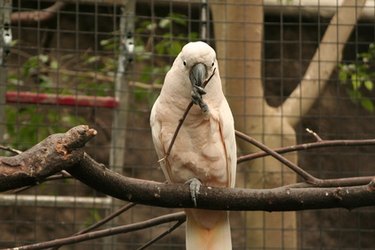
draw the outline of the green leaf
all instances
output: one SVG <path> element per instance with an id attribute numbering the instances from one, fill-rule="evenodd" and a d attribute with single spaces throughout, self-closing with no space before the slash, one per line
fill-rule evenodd
<path id="1" fill-rule="evenodd" d="M 370 80 L 366 80 L 364 83 L 365 88 L 370 91 L 373 90 L 373 82 Z"/>
<path id="2" fill-rule="evenodd" d="M 354 90 L 358 90 L 361 86 L 361 82 L 360 79 L 357 74 L 353 74 L 351 77 L 352 86 Z"/>
<path id="3" fill-rule="evenodd" d="M 146 27 L 147 30 L 151 31 L 156 29 L 157 25 L 154 23 L 149 23 Z"/>
<path id="4" fill-rule="evenodd" d="M 192 32 L 190 33 L 189 34 L 188 40 L 189 39 L 191 41 L 196 41 L 200 39 L 198 39 L 199 37 L 197 32 Z"/>
<path id="5" fill-rule="evenodd" d="M 348 75 L 346 71 L 340 68 L 339 75 L 338 73 L 339 80 L 343 83 L 345 83 L 347 81 L 348 77 Z"/>
<path id="6" fill-rule="evenodd" d="M 101 46 L 105 46 L 109 44 L 110 44 L 111 40 L 109 39 L 103 39 L 105 40 L 101 40 L 100 43 Z"/>
<path id="7" fill-rule="evenodd" d="M 171 24 L 171 20 L 167 18 L 162 18 L 164 19 L 161 19 L 159 23 L 159 27 L 165 29 L 163 28 L 168 28 L 170 25 Z"/>
<path id="8" fill-rule="evenodd" d="M 352 102 L 357 104 L 360 98 L 361 100 L 362 96 L 361 92 L 354 90 L 352 90 L 348 89 L 347 91 L 350 98 Z"/>
<path id="9" fill-rule="evenodd" d="M 32 56 L 34 57 L 31 57 L 23 64 L 22 69 L 22 76 L 25 77 L 29 77 L 30 75 L 39 65 L 37 56 Z"/>
<path id="10" fill-rule="evenodd" d="M 91 56 L 87 58 L 86 63 L 87 64 L 89 64 L 97 62 L 100 60 L 100 56 Z"/>
<path id="11" fill-rule="evenodd" d="M 362 98 L 360 103 L 363 108 L 370 112 L 373 112 L 374 110 L 374 105 L 372 101 L 368 98 L 364 98 L 366 97 Z"/>
<path id="12" fill-rule="evenodd" d="M 40 54 L 39 56 L 39 60 L 44 63 L 48 62 L 49 58 L 48 55 Z"/>
<path id="13" fill-rule="evenodd" d="M 187 22 L 187 16 L 182 14 L 175 13 L 171 13 L 169 16 L 173 22 L 174 22 L 183 26 L 186 26 Z"/>
<path id="14" fill-rule="evenodd" d="M 174 41 L 170 43 L 172 44 L 171 45 L 168 49 L 168 54 L 173 56 L 177 56 L 179 52 L 180 52 L 182 48 L 182 44 L 180 42 Z"/>
<path id="15" fill-rule="evenodd" d="M 55 70 L 58 69 L 59 64 L 57 60 L 53 59 L 50 64 L 50 68 Z"/>

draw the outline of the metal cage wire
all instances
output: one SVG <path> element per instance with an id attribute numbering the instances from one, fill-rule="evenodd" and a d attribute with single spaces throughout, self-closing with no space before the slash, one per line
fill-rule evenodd
<path id="1" fill-rule="evenodd" d="M 165 74 L 181 47 L 187 42 L 200 39 L 206 41 L 216 49 L 222 77 L 227 89 L 226 94 L 231 106 L 242 105 L 244 112 L 234 114 L 239 123 L 262 117 L 264 127 L 255 134 L 264 140 L 278 133 L 264 129 L 272 115 L 246 113 L 248 103 L 254 103 L 264 98 L 263 106 L 278 107 L 285 102 L 303 78 L 333 16 L 344 1 L 278 1 L 274 0 L 254 1 L 156 0 L 152 1 L 116 0 L 53 1 L 47 0 L 19 1 L 0 0 L 0 143 L 25 150 L 52 133 L 62 132 L 78 124 L 88 124 L 98 130 L 98 135 L 86 147 L 87 152 L 98 161 L 127 176 L 160 181 L 164 181 L 152 144 L 148 119 L 151 107 L 160 89 Z M 8 193 L 0 194 L 0 203 L 3 212 L 0 216 L 0 248 L 11 247 L 68 236 L 95 222 L 125 203 L 103 195 L 71 179 L 44 183 L 16 194 Z M 295 212 L 290 218 L 290 213 L 271 213 L 231 212 L 233 249 L 372 249 L 375 215 L 373 208 L 362 208 L 351 211 L 337 209 Z M 366 1 L 365 7 L 345 46 L 342 59 L 335 58 L 336 69 L 319 92 L 319 97 L 308 112 L 301 117 L 296 127 L 295 142 L 302 143 L 314 140 L 304 129 L 309 128 L 315 131 L 324 139 L 374 138 L 374 116 L 360 103 L 365 101 L 354 98 L 349 85 L 340 79 L 339 65 L 361 64 L 361 53 L 369 53 L 369 48 L 375 39 L 375 9 L 373 1 Z M 372 175 L 371 164 L 375 159 L 372 148 L 331 148 L 298 153 L 298 164 L 318 177 L 329 177 Z M 160 226 L 148 230 L 75 244 L 72 249 L 135 249 L 168 227 Z M 138 205 L 112 222 L 112 226 L 144 220 L 176 210 Z M 149 249 L 184 249 L 184 227 L 180 228 L 152 245 Z M 257 168 L 242 163 L 238 168 L 238 186 L 255 188 L 249 182 L 252 178 L 267 171 L 265 167 Z M 234 93 L 229 85 L 243 86 L 242 92 L 247 92 L 256 81 L 263 85 L 264 95 Z M 288 177 L 289 173 L 272 162 L 278 168 L 255 184 L 265 188 L 269 176 Z M 252 75 L 244 69 L 254 64 L 260 66 L 259 75 Z M 369 87 L 363 91 L 370 102 L 374 95 Z M 285 133 L 278 140 L 282 142 L 295 135 Z M 261 10 L 261 18 L 245 10 Z M 251 224 L 252 213 L 261 219 L 255 224 Z M 261 32 L 260 40 L 248 35 Z M 320 72 L 316 77 L 321 85 L 324 80 Z M 251 48 L 261 48 L 252 58 Z M 299 112 L 292 114 L 285 112 L 283 116 L 300 116 Z M 295 217 L 295 223 L 291 225 L 289 219 Z M 348 25 L 338 22 L 337 27 Z M 338 41 L 334 46 L 342 46 Z"/>

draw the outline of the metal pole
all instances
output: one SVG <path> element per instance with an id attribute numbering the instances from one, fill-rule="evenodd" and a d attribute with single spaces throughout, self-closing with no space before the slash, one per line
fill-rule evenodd
<path id="1" fill-rule="evenodd" d="M 127 73 L 133 60 L 134 46 L 134 32 L 135 10 L 135 0 L 123 0 L 121 9 L 120 24 L 120 43 L 118 59 L 118 63 L 115 81 L 115 97 L 118 102 L 118 107 L 114 111 L 114 116 L 112 124 L 110 157 L 109 162 L 110 167 L 115 171 L 119 173 L 123 173 L 124 159 L 124 155 L 126 147 L 127 126 L 129 102 L 129 82 L 127 78 Z M 105 249 L 116 249 L 117 237 L 111 237 L 111 239 L 104 241 Z M 115 209 L 121 205 L 119 201 L 113 198 L 112 199 L 112 208 Z M 117 221 L 116 217 L 111 223 L 116 225 Z"/>
<path id="2" fill-rule="evenodd" d="M 209 38 L 209 15 L 208 17 L 209 11 L 207 1 L 208 0 L 201 0 L 201 7 L 200 28 L 200 38 L 202 41 L 209 42 L 208 40 Z"/>
<path id="3" fill-rule="evenodd" d="M 119 103 L 118 107 L 114 112 L 114 117 L 112 125 L 112 134 L 110 156 L 110 167 L 121 174 L 124 162 L 124 155 L 126 140 L 127 116 L 128 112 L 129 92 L 129 83 L 126 77 L 126 72 L 133 59 L 134 45 L 134 29 L 135 7 L 135 1 L 131 0 L 125 0 L 121 9 L 122 10 L 122 14 L 120 18 L 120 48 L 118 60 L 118 65 L 115 82 L 115 97 Z"/>
<path id="4" fill-rule="evenodd" d="M 0 143 L 4 142 L 5 126 L 6 119 L 5 114 L 5 106 L 6 100 L 5 95 L 6 90 L 7 74 L 5 61 L 6 57 L 9 53 L 12 39 L 10 24 L 10 17 L 12 5 L 12 0 L 0 0 Z"/>
<path id="5" fill-rule="evenodd" d="M 94 208 L 108 209 L 111 205 L 111 199 L 108 197 L 96 197 L 74 196 L 65 196 L 43 195 L 22 195 L 4 194 L 0 194 L 0 207 L 21 206 L 36 206 L 40 207 L 65 208 L 72 208 L 76 207 L 83 208 Z"/>

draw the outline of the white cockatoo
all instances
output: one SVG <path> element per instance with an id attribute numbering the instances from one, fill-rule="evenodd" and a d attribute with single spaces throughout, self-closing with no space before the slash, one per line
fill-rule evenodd
<path id="1" fill-rule="evenodd" d="M 236 171 L 236 146 L 233 116 L 223 93 L 215 51 L 206 43 L 199 41 L 189 43 L 184 46 L 167 74 L 160 94 L 155 102 L 151 112 L 150 120 L 153 141 L 159 158 L 162 170 L 169 183 L 194 183 L 198 180 L 202 185 L 217 187 L 234 187 Z M 232 249 L 229 218 L 229 212 L 198 209 L 186 209 L 187 220 L 186 229 L 186 250 L 225 250 Z M 170 153 L 166 158 L 166 154 L 177 126 L 191 100 L 195 103 L 189 112 L 178 133 Z M 192 193 L 192 198 L 199 203 L 199 197 Z M 204 82 L 212 76 L 205 87 Z M 195 186 L 198 195 L 199 187 Z"/>

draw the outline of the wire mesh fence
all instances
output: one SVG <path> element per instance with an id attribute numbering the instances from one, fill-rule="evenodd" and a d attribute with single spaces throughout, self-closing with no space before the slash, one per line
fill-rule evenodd
<path id="1" fill-rule="evenodd" d="M 375 9 L 373 1 L 279 1 L 275 0 L 253 1 L 205 1 L 161 0 L 147 1 L 117 0 L 51 1 L 47 0 L 19 1 L 0 0 L 0 65 L 0 143 L 21 150 L 26 150 L 50 134 L 63 132 L 78 124 L 87 124 L 97 130 L 99 134 L 84 148 L 93 158 L 124 175 L 151 180 L 164 181 L 152 143 L 149 125 L 149 113 L 162 85 L 165 74 L 183 45 L 189 41 L 204 40 L 216 49 L 222 78 L 238 129 L 252 135 L 273 148 L 316 140 L 305 129 L 311 129 L 324 139 L 357 139 L 374 137 L 373 75 L 375 52 Z M 44 183 L 20 192 L 7 192 L 0 195 L 1 214 L 0 219 L 0 247 L 5 248 L 69 236 L 90 225 L 125 203 L 99 193 L 73 179 L 64 179 Z M 231 212 L 233 249 L 372 249 L 375 226 L 375 210 L 371 207 L 351 211 L 339 209 L 277 213 L 251 212 Z M 287 156 L 312 174 L 326 178 L 371 175 L 375 154 L 371 147 L 351 147 L 304 151 Z M 243 163 L 238 166 L 237 187 L 268 188 L 296 182 L 298 178 L 267 157 L 254 163 Z M 136 249 L 168 227 L 159 226 L 147 230 L 71 245 L 71 249 Z M 137 222 L 175 210 L 137 205 L 111 223 L 112 226 Z M 180 228 L 152 245 L 148 249 L 184 249 L 184 227 Z M 255 149 L 240 145 L 239 155 Z M 307 75 L 313 64 L 312 57 L 317 67 L 316 74 Z M 316 89 L 300 89 L 304 80 Z M 329 29 L 333 30 L 331 40 L 324 40 Z M 316 50 L 325 44 L 330 47 L 324 52 Z M 289 103 L 296 103 L 290 111 L 287 107 Z M 1 151 L 2 156 L 10 152 Z M 331 22 L 337 16 L 336 24 Z"/>

